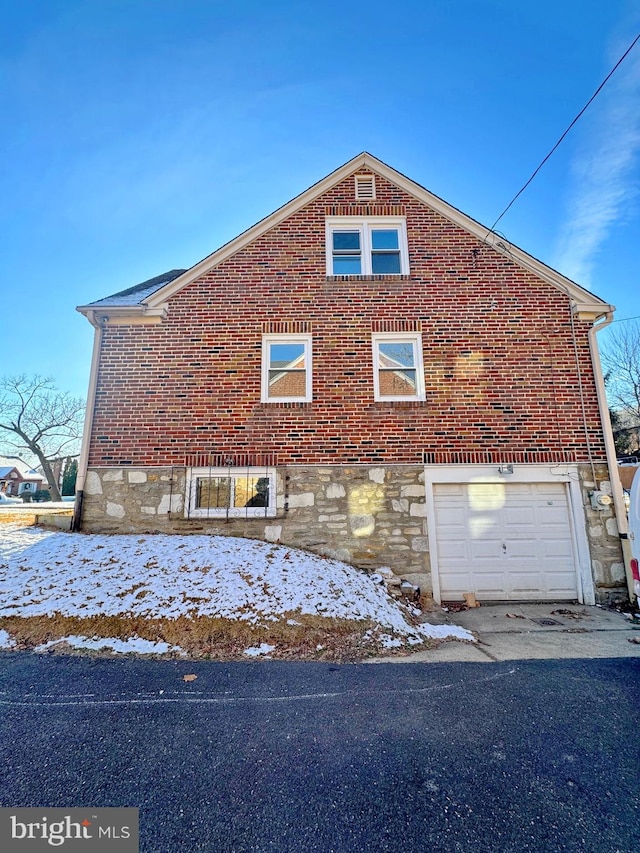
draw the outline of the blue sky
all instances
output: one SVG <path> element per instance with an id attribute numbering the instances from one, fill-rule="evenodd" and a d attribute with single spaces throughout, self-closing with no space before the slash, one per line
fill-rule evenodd
<path id="1" fill-rule="evenodd" d="M 289 1 L 141 0 L 4 0 L 3 50 L 0 59 L 0 167 L 1 301 L 6 340 L 0 353 L 0 374 L 37 373 L 53 376 L 61 390 L 86 395 L 93 329 L 74 308 L 169 270 L 191 265 L 365 149 L 489 227 L 554 144 L 640 30 L 640 7 L 630 0 L 540 0 L 528 4 L 507 0 Z M 619 318 L 640 315 L 640 43 L 540 173 L 496 228 L 511 241 L 617 306 Z"/>

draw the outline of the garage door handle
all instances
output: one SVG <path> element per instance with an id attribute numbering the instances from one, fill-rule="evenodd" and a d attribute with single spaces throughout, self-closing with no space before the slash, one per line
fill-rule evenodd
<path id="1" fill-rule="evenodd" d="M 507 550 L 507 546 L 506 543 L 503 543 L 502 546 L 503 551 L 505 554 Z"/>

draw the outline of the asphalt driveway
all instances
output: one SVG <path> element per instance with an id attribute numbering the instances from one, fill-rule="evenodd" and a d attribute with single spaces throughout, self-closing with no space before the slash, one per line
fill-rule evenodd
<path id="1" fill-rule="evenodd" d="M 132 660 L 3 653 L 0 657 L 0 800 L 4 806 L 132 806 L 140 808 L 141 853 L 295 853 L 541 853 L 633 853 L 637 850 L 639 749 L 637 733 L 640 663 L 635 659 L 362 666 L 268 662 L 228 664 Z"/>

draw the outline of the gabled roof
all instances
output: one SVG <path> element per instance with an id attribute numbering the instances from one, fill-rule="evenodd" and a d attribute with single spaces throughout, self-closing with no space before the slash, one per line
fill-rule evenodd
<path id="1" fill-rule="evenodd" d="M 613 307 L 563 275 L 507 241 L 497 234 L 367 152 L 363 152 L 220 248 L 186 271 L 176 270 L 94 303 L 77 309 L 95 323 L 95 314 L 108 307 L 110 315 L 116 312 L 130 316 L 136 314 L 159 320 L 164 315 L 166 302 L 183 288 L 233 255 L 355 172 L 365 170 L 378 174 L 497 251 L 508 255 L 511 260 L 561 290 L 572 300 L 574 313 L 583 315 L 594 320 L 612 311 Z"/>
<path id="2" fill-rule="evenodd" d="M 39 474 L 18 456 L 4 456 L 0 455 L 0 471 L 9 471 L 14 469 L 19 473 L 23 480 L 29 480 L 44 479 Z"/>
<path id="3" fill-rule="evenodd" d="M 88 308 L 135 305 L 139 304 L 146 298 L 150 296 L 155 292 L 181 275 L 188 271 L 184 269 L 175 269 L 116 293 L 96 301 L 84 307 Z"/>

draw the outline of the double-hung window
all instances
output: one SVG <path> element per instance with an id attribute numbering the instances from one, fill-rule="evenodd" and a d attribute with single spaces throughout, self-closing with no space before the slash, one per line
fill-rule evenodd
<path id="1" fill-rule="evenodd" d="M 363 219 L 348 216 L 327 219 L 327 275 L 401 275 L 409 272 L 406 226 L 404 217 L 374 217 Z"/>
<path id="2" fill-rule="evenodd" d="M 274 469 L 240 468 L 193 468 L 189 470 L 185 514 L 189 517 L 238 518 L 273 517 L 276 513 L 276 498 L 275 473 Z"/>
<path id="3" fill-rule="evenodd" d="M 422 353 L 421 333 L 380 333 L 373 335 L 374 397 L 375 401 L 421 401 L 425 399 L 425 392 Z"/>
<path id="4" fill-rule="evenodd" d="M 309 402 L 312 398 L 312 377 L 311 373 L 312 345 L 310 335 L 264 335 L 263 339 L 262 352 L 262 402 Z"/>

